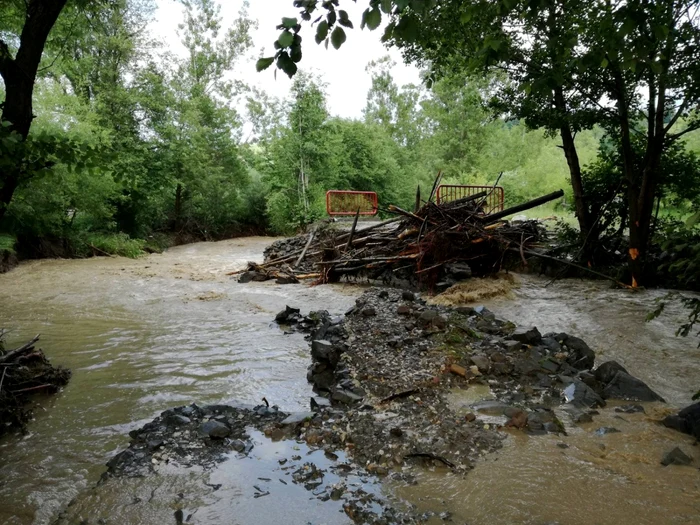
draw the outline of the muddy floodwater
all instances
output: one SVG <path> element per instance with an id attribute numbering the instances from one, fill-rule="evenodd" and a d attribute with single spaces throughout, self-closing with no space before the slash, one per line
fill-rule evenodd
<path id="1" fill-rule="evenodd" d="M 277 285 L 272 282 L 239 285 L 226 274 L 253 260 L 259 261 L 271 238 L 250 238 L 184 246 L 136 260 L 108 258 L 32 261 L 0 277 L 0 326 L 10 330 L 9 348 L 41 332 L 41 346 L 53 363 L 71 367 L 74 377 L 62 393 L 39 401 L 27 436 L 7 436 L 0 443 L 0 524 L 49 524 L 69 501 L 80 494 L 78 505 L 96 517 L 108 509 L 111 523 L 163 523 L 172 510 L 167 494 L 202 486 L 191 480 L 203 477 L 222 488 L 220 494 L 192 494 L 198 509 L 192 523 L 344 523 L 348 519 L 333 506 L 309 507 L 301 493 L 281 492 L 279 496 L 254 499 L 242 481 L 251 476 L 279 478 L 274 457 L 280 451 L 259 435 L 261 457 L 250 459 L 250 469 L 233 457 L 213 473 L 165 473 L 154 480 L 128 480 L 111 485 L 117 492 L 107 495 L 85 491 L 97 482 L 107 460 L 129 443 L 128 432 L 143 425 L 165 409 L 191 403 L 259 402 L 263 396 L 286 411 L 307 410 L 311 390 L 305 379 L 310 352 L 301 334 L 284 335 L 271 321 L 286 304 L 306 310 L 324 309 L 342 314 L 363 290 L 351 285 L 318 286 Z M 611 405 L 586 425 L 567 428 L 568 435 L 531 437 L 512 431 L 502 451 L 485 457 L 465 479 L 440 471 L 414 470 L 418 485 L 383 487 L 420 508 L 451 512 L 455 523 L 611 524 L 700 523 L 700 453 L 690 437 L 665 429 L 655 422 L 672 409 L 662 404 L 645 404 L 646 414 L 618 414 Z M 616 359 L 665 398 L 670 407 L 685 406 L 700 386 L 700 353 L 694 340 L 673 336 L 684 312 L 673 306 L 657 321 L 643 323 L 660 291 L 633 293 L 610 289 L 605 282 L 561 281 L 545 288 L 546 280 L 525 275 L 509 296 L 484 302 L 495 314 L 523 325 L 537 325 L 542 333 L 561 330 L 585 339 L 602 360 Z M 660 457 L 676 445 L 694 458 L 694 467 L 660 467 Z M 489 392 L 475 389 L 468 402 L 489 398 Z M 617 433 L 597 435 L 599 427 L 616 427 Z"/>

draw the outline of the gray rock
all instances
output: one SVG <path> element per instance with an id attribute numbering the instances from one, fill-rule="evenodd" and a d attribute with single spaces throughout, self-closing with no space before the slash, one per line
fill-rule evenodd
<path id="1" fill-rule="evenodd" d="M 584 383 L 578 380 L 575 380 L 563 390 L 563 394 L 567 403 L 579 408 L 588 408 L 605 406 L 605 402 L 597 393 Z"/>
<path id="2" fill-rule="evenodd" d="M 593 350 L 581 339 L 577 337 L 562 333 L 557 335 L 557 340 L 562 342 L 565 349 L 568 350 L 569 354 L 567 361 L 570 365 L 578 370 L 589 370 L 594 366 L 595 354 Z"/>
<path id="3" fill-rule="evenodd" d="M 283 425 L 296 425 L 304 422 L 309 419 L 313 418 L 316 412 L 298 412 L 291 414 L 280 423 Z"/>
<path id="4" fill-rule="evenodd" d="M 366 317 L 376 316 L 376 309 L 373 307 L 367 307 L 362 310 L 362 315 Z"/>
<path id="5" fill-rule="evenodd" d="M 621 431 L 613 427 L 600 427 L 602 428 L 598 428 L 595 432 L 597 435 L 601 436 L 613 433 L 618 433 Z"/>
<path id="6" fill-rule="evenodd" d="M 229 436 L 231 432 L 230 428 L 226 425 L 218 421 L 209 421 L 202 424 L 199 429 L 201 433 L 212 438 L 221 439 Z"/>
<path id="7" fill-rule="evenodd" d="M 664 402 L 664 399 L 653 391 L 641 380 L 632 376 L 625 372 L 619 371 L 607 385 L 602 392 L 603 399 L 620 399 L 638 401 L 659 401 Z"/>
<path id="8" fill-rule="evenodd" d="M 563 351 L 561 345 L 557 342 L 555 338 L 551 337 L 543 337 L 540 344 L 546 348 L 551 352 L 555 353 Z"/>
<path id="9" fill-rule="evenodd" d="M 402 293 L 402 299 L 408 301 L 413 301 L 415 300 L 415 296 L 413 292 L 406 290 L 405 289 Z"/>
<path id="10" fill-rule="evenodd" d="M 594 420 L 590 414 L 571 404 L 566 404 L 561 407 L 570 417 L 573 422 L 578 424 L 591 422 Z"/>
<path id="11" fill-rule="evenodd" d="M 232 449 L 236 451 L 237 452 L 242 452 L 244 451 L 246 447 L 246 443 L 243 441 L 239 439 L 232 441 L 231 445 Z"/>
<path id="12" fill-rule="evenodd" d="M 176 425 L 178 426 L 185 425 L 191 423 L 191 419 L 185 416 L 179 414 L 169 413 L 165 419 L 166 424 Z"/>
<path id="13" fill-rule="evenodd" d="M 482 372 L 487 373 L 491 367 L 491 363 L 488 357 L 482 355 L 476 354 L 478 355 L 472 355 L 470 359 L 473 364 Z"/>
<path id="14" fill-rule="evenodd" d="M 610 382 L 618 371 L 629 373 L 626 369 L 616 361 L 609 361 L 602 364 L 593 371 L 594 375 L 597 380 L 604 385 Z"/>
<path id="15" fill-rule="evenodd" d="M 331 401 L 324 397 L 320 396 L 310 397 L 310 405 L 312 410 L 318 410 L 331 407 Z"/>
<path id="16" fill-rule="evenodd" d="M 311 347 L 311 357 L 320 361 L 326 361 L 331 364 L 332 368 L 336 366 L 341 355 L 331 342 L 324 340 L 313 340 Z"/>
<path id="17" fill-rule="evenodd" d="M 685 454 L 679 447 L 676 447 L 665 455 L 661 462 L 661 464 L 665 466 L 672 465 L 688 465 L 692 462 L 692 458 Z"/>
<path id="18" fill-rule="evenodd" d="M 541 361 L 541 368 L 550 373 L 556 373 L 560 367 L 560 363 L 553 359 L 549 358 Z"/>
<path id="19" fill-rule="evenodd" d="M 541 340 L 541 335 L 539 331 L 536 327 L 519 327 L 510 335 L 510 339 L 517 341 L 521 343 L 530 345 L 534 345 L 538 344 Z"/>
<path id="20" fill-rule="evenodd" d="M 360 401 L 364 398 L 350 391 L 340 388 L 334 388 L 332 394 L 332 399 L 339 402 L 347 404 L 352 404 Z"/>
<path id="21" fill-rule="evenodd" d="M 291 320 L 295 320 L 299 317 L 300 313 L 300 309 L 294 308 L 288 307 L 290 306 L 285 306 L 285 310 L 281 312 L 276 315 L 275 320 L 278 324 L 285 324 L 291 321 Z"/>
<path id="22" fill-rule="evenodd" d="M 520 350 L 523 344 L 519 341 L 517 341 L 510 339 L 508 340 L 503 341 L 503 345 L 507 352 L 514 352 Z"/>

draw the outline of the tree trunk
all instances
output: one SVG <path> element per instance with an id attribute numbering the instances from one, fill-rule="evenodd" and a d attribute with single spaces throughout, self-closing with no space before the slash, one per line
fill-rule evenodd
<path id="1" fill-rule="evenodd" d="M 591 217 L 585 199 L 580 162 L 576 149 L 574 137 L 569 124 L 564 117 L 560 128 L 560 133 L 562 141 L 562 145 L 569 169 L 573 192 L 576 215 L 579 223 L 581 239 L 585 244 L 582 248 L 582 255 L 586 262 L 590 262 L 590 257 L 591 251 L 589 247 L 594 243 L 595 239 L 589 239 L 591 232 Z M 554 101 L 556 109 L 564 115 L 568 113 L 562 87 L 554 89 Z"/>
<path id="2" fill-rule="evenodd" d="M 182 212 L 183 190 L 182 186 L 179 182 L 177 185 L 175 197 L 175 218 L 174 220 L 175 228 L 178 229 L 180 228 L 182 220 Z"/>
<path id="3" fill-rule="evenodd" d="M 20 38 L 20 46 L 14 59 L 5 41 L 0 40 L 0 72 L 5 84 L 5 100 L 3 105 L 2 120 L 11 123 L 6 131 L 19 133 L 22 140 L 26 140 L 34 117 L 32 103 L 33 89 L 40 61 L 47 38 L 67 0 L 28 0 L 25 22 Z M 11 168 L 0 171 L 0 221 L 2 220 L 20 179 L 21 170 L 19 164 Z"/>

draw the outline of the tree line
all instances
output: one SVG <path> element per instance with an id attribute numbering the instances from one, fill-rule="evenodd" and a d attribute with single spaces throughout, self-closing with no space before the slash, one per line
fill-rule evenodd
<path id="1" fill-rule="evenodd" d="M 280 100 L 235 78 L 231 71 L 255 51 L 250 34 L 256 24 L 243 9 L 235 20 L 223 20 L 215 0 L 183 0 L 184 20 L 178 32 L 185 54 L 171 54 L 146 31 L 155 9 L 153 0 L 8 0 L 0 17 L 0 75 L 4 80 L 0 145 L 0 233 L 31 255 L 64 251 L 74 255 L 104 252 L 135 255 L 177 235 L 184 239 L 214 239 L 251 232 L 290 233 L 324 215 L 324 194 L 327 189 L 377 190 L 381 203 L 412 207 L 417 185 L 426 196 L 439 169 L 446 183 L 490 184 L 499 178 L 512 205 L 564 186 L 566 198 L 547 211 L 576 218 L 577 229 L 571 233 L 576 256 L 589 265 L 606 265 L 614 253 L 626 255 L 632 282 L 641 283 L 661 266 L 683 286 L 698 286 L 697 183 L 699 71 L 694 56 L 698 40 L 696 2 L 676 0 L 659 2 L 499 1 L 368 0 L 360 25 L 374 30 L 388 20 L 383 39 L 424 70 L 421 85 L 397 86 L 389 58 L 376 57 L 367 67 L 373 82 L 362 118 L 344 120 L 328 113 L 324 82 L 298 69 L 302 56 L 301 24 L 313 24 L 317 42 L 341 47 L 354 24 L 339 1 L 294 0 L 298 16 L 282 18 L 273 56 L 258 59 L 258 71 L 273 67 L 295 78 L 289 97 Z"/>

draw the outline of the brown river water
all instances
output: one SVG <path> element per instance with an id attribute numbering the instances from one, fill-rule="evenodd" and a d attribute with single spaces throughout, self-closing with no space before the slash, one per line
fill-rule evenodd
<path id="1" fill-rule="evenodd" d="M 162 473 L 153 479 L 119 482 L 99 491 L 92 490 L 108 459 L 128 444 L 128 433 L 167 408 L 192 403 L 259 402 L 263 396 L 286 411 L 306 410 L 311 390 L 305 379 L 309 348 L 300 334 L 285 335 L 270 322 L 285 305 L 343 313 L 362 290 L 350 285 L 312 287 L 269 283 L 236 284 L 225 273 L 241 268 L 247 260 L 259 260 L 270 238 L 250 238 L 182 246 L 137 260 L 114 258 L 32 261 L 0 277 L 0 326 L 10 329 L 9 348 L 41 332 L 41 346 L 52 361 L 73 369 L 72 382 L 58 395 L 38 401 L 28 436 L 10 436 L 0 441 L 0 524 L 49 524 L 69 501 L 78 496 L 74 516 L 109 516 L 108 523 L 174 523 L 172 495 L 188 492 L 198 510 L 192 523 L 345 523 L 343 514 L 331 504 L 322 507 L 290 489 L 276 497 L 253 500 L 240 481 L 273 471 L 282 445 L 266 443 L 260 435 L 257 455 L 246 464 L 233 459 L 212 473 Z M 529 437 L 512 432 L 502 451 L 485 457 L 465 479 L 437 470 L 416 470 L 418 485 L 383 487 L 420 508 L 451 512 L 455 523 L 612 524 L 700 523 L 700 452 L 691 438 L 663 428 L 656 421 L 672 409 L 662 404 L 646 405 L 647 414 L 618 414 L 608 407 L 588 425 L 568 428 L 568 436 Z M 510 296 L 484 302 L 495 314 L 523 325 L 535 324 L 543 331 L 565 331 L 584 338 L 603 360 L 616 359 L 667 399 L 671 407 L 685 406 L 700 385 L 700 353 L 693 339 L 674 338 L 675 327 L 683 320 L 681 309 L 673 307 L 659 319 L 644 324 L 644 318 L 662 292 L 612 291 L 604 282 L 560 281 L 544 289 L 545 280 L 525 275 Z M 661 467 L 659 458 L 676 445 L 694 458 L 694 467 Z M 214 497 L 201 489 L 209 480 L 225 487 Z M 598 436 L 596 428 L 613 426 L 621 432 Z M 489 393 L 475 390 L 475 399 Z"/>

